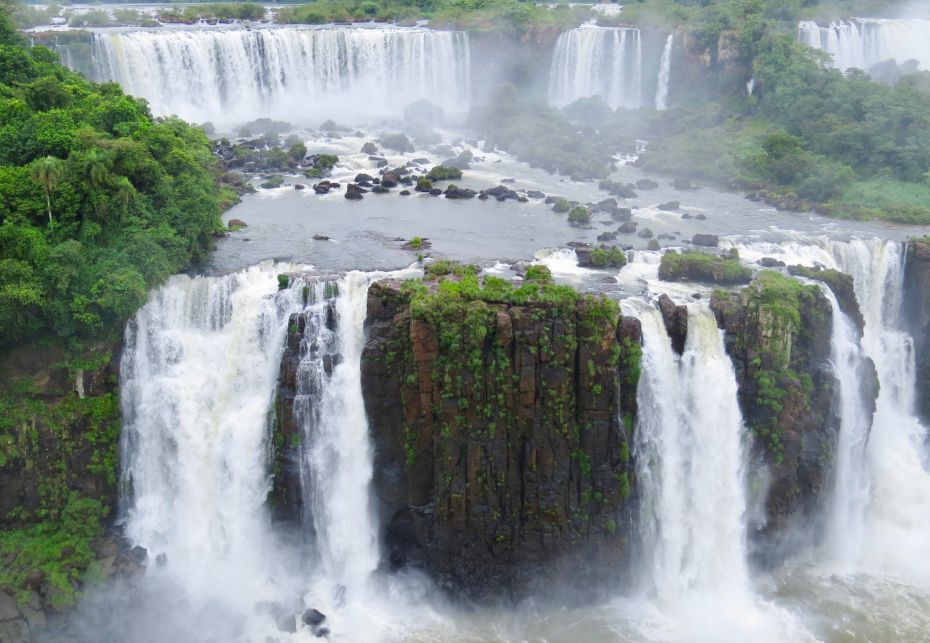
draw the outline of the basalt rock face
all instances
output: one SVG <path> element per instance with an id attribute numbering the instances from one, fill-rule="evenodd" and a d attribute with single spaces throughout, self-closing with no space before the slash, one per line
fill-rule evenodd
<path id="1" fill-rule="evenodd" d="M 930 423 L 930 241 L 929 240 L 911 241 L 908 245 L 905 279 L 904 314 L 915 342 L 917 373 L 917 410 L 924 423 Z"/>
<path id="2" fill-rule="evenodd" d="M 449 304 L 438 299 L 426 309 L 412 301 L 396 282 L 374 283 L 369 292 L 366 346 L 362 358 L 362 385 L 375 448 L 375 487 L 378 491 L 386 554 L 393 566 L 418 565 L 428 570 L 444 588 L 479 599 L 522 594 L 558 577 L 581 581 L 612 577 L 629 554 L 635 483 L 630 455 L 641 339 L 638 320 L 593 314 L 584 297 L 569 305 L 541 302 L 520 305 L 479 301 Z"/>
<path id="3" fill-rule="evenodd" d="M 272 490 L 269 498 L 272 518 L 277 522 L 301 524 L 302 493 L 300 474 L 300 457 L 299 448 L 301 431 L 294 404 L 298 391 L 298 377 L 303 339 L 307 321 L 307 313 L 294 313 L 289 318 L 285 349 L 281 360 L 275 409 L 275 423 L 273 433 L 273 467 L 274 473 Z"/>
<path id="4" fill-rule="evenodd" d="M 829 492 L 828 481 L 838 436 L 839 420 L 834 411 L 837 388 L 831 364 L 832 307 L 818 286 L 802 284 L 788 276 L 764 270 L 751 285 L 738 293 L 715 293 L 711 306 L 725 335 L 726 348 L 733 362 L 739 386 L 739 400 L 745 422 L 753 437 L 748 480 L 762 515 L 749 526 L 754 553 L 762 564 L 774 564 L 793 548 L 791 527 L 816 525 Z"/>
<path id="5" fill-rule="evenodd" d="M 118 348 L 100 345 L 88 353 L 87 359 L 95 365 L 86 369 L 68 366 L 66 356 L 56 348 L 22 347 L 14 349 L 0 359 L 0 393 L 4 397 L 3 421 L 0 427 L 0 530 L 13 529 L 37 522 L 41 514 L 56 514 L 64 509 L 73 495 L 95 500 L 112 516 L 116 505 L 116 454 L 120 423 L 117 388 Z M 21 390 L 6 390 L 7 385 L 18 385 Z"/>

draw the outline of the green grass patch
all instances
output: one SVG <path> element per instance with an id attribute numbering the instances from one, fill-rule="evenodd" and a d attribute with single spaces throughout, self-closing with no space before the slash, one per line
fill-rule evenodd
<path id="1" fill-rule="evenodd" d="M 659 270 L 659 279 L 666 281 L 700 281 L 724 284 L 733 284 L 748 283 L 752 275 L 751 269 L 741 264 L 739 260 L 695 251 L 678 253 L 673 251 L 669 251 L 662 255 Z"/>
<path id="2" fill-rule="evenodd" d="M 0 531 L 0 560 L 4 561 L 0 568 L 0 588 L 11 593 L 22 604 L 28 603 L 30 593 L 27 587 L 27 580 L 33 577 L 40 578 L 51 590 L 47 598 L 54 607 L 66 607 L 74 604 L 77 596 L 77 588 L 92 571 L 95 558 L 93 544 L 102 534 L 102 520 L 108 512 L 98 501 L 81 497 L 73 492 L 59 520 L 42 522 L 21 530 Z"/>
<path id="3" fill-rule="evenodd" d="M 859 219 L 880 219 L 902 223 L 926 225 L 930 223 L 930 185 L 887 179 L 875 179 L 855 182 L 845 189 L 839 198 L 831 204 L 835 215 Z"/>

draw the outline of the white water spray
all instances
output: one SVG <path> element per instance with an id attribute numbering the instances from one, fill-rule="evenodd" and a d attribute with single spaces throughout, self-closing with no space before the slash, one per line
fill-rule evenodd
<path id="1" fill-rule="evenodd" d="M 863 345 L 867 355 L 874 361 L 881 387 L 868 448 L 869 465 L 872 472 L 872 493 L 866 517 L 866 530 L 863 542 L 863 564 L 869 571 L 895 576 L 930 587 L 930 475 L 922 464 L 927 430 L 919 421 L 915 412 L 916 367 L 913 340 L 900 326 L 905 261 L 903 244 L 892 242 L 855 240 L 847 244 L 833 243 L 831 249 L 841 270 L 852 275 L 865 322 Z"/>
<path id="2" fill-rule="evenodd" d="M 550 103 L 561 108 L 580 98 L 598 96 L 612 108 L 638 108 L 642 106 L 642 43 L 640 30 L 632 28 L 607 28 L 590 25 L 585 25 L 562 33 L 558 38 L 553 56 L 548 90 Z"/>
<path id="3" fill-rule="evenodd" d="M 841 70 L 856 68 L 867 71 L 878 63 L 892 59 L 901 64 L 909 60 L 918 60 L 920 70 L 930 68 L 930 19 L 872 19 L 856 18 L 851 20 L 835 21 L 826 26 L 821 26 L 814 22 L 806 21 L 799 23 L 798 40 L 805 45 L 824 51 L 832 56 L 834 66 Z"/>
<path id="4" fill-rule="evenodd" d="M 130 540 L 149 549 L 152 555 L 166 554 L 169 570 L 182 575 L 189 598 L 195 602 L 219 598 L 244 611 L 276 583 L 271 577 L 276 560 L 264 505 L 270 486 L 267 442 L 269 418 L 288 315 L 299 307 L 294 291 L 278 291 L 277 275 L 281 267 L 268 263 L 220 278 L 176 276 L 150 294 L 149 300 L 128 326 L 121 366 L 121 398 L 124 426 L 122 437 L 122 477 L 131 497 L 127 498 L 126 535 Z"/>
<path id="5" fill-rule="evenodd" d="M 859 560 L 864 534 L 865 513 L 870 493 L 868 467 L 866 452 L 872 420 L 871 406 L 865 400 L 865 378 L 870 375 L 860 343 L 859 329 L 840 308 L 838 301 L 830 288 L 823 286 L 822 291 L 832 305 L 831 359 L 838 386 L 838 402 L 836 409 L 840 422 L 834 466 L 834 478 L 831 509 L 827 525 L 827 552 L 838 562 L 848 564 Z"/>
<path id="6" fill-rule="evenodd" d="M 661 316 L 650 304 L 640 311 L 644 342 L 635 448 L 642 501 L 641 523 L 647 578 L 664 622 L 645 634 L 649 639 L 718 641 L 775 640 L 793 627 L 776 609 L 756 598 L 750 585 L 747 558 L 745 516 L 747 504 L 744 487 L 745 433 L 737 397 L 737 382 L 713 314 L 704 306 L 690 305 L 688 335 L 684 355 L 674 355 Z"/>
<path id="7" fill-rule="evenodd" d="M 317 125 L 323 118 L 336 117 L 342 119 L 397 115 L 409 102 L 425 99 L 451 112 L 465 111 L 469 105 L 470 61 L 467 33 L 410 28 L 288 28 L 168 30 L 102 33 L 94 34 L 93 53 L 96 79 L 118 81 L 127 93 L 147 99 L 157 115 L 175 114 L 192 121 L 228 126 L 264 116 Z"/>
<path id="8" fill-rule="evenodd" d="M 672 55 L 674 43 L 674 33 L 668 35 L 660 62 L 656 100 L 656 109 L 660 111 L 666 110 L 667 106 Z"/>

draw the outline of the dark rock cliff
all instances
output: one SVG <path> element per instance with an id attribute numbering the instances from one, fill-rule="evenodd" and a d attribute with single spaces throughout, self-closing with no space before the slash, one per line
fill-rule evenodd
<path id="1" fill-rule="evenodd" d="M 65 355 L 55 348 L 22 347 L 9 352 L 0 363 L 0 380 L 9 387 L 3 394 L 0 424 L 0 531 L 35 523 L 43 515 L 64 509 L 72 492 L 97 500 L 107 509 L 116 509 L 116 447 L 119 430 L 119 414 L 117 390 L 118 353 L 107 347 L 101 347 L 95 364 L 84 369 L 67 365 Z"/>
<path id="2" fill-rule="evenodd" d="M 930 424 L 930 239 L 926 238 L 909 242 L 906 261 L 904 303 L 904 314 L 908 327 L 914 338 L 915 342 L 917 373 L 917 410 L 924 424 Z"/>
<path id="3" fill-rule="evenodd" d="M 559 576 L 577 579 L 616 578 L 618 566 L 629 554 L 631 514 L 635 484 L 630 454 L 640 351 L 639 322 L 606 313 L 604 303 L 580 296 L 567 303 L 541 302 L 520 304 L 452 300 L 427 296 L 415 304 L 396 282 L 381 282 L 371 287 L 368 304 L 367 340 L 362 359 L 362 383 L 376 451 L 375 476 L 387 554 L 392 565 L 416 564 L 427 568 L 445 588 L 480 598 L 527 591 Z"/>
<path id="4" fill-rule="evenodd" d="M 732 359 L 738 380 L 740 404 L 746 424 L 753 436 L 748 485 L 764 511 L 750 528 L 754 550 L 759 561 L 766 564 L 777 562 L 793 548 L 794 527 L 816 526 L 829 492 L 829 481 L 839 428 L 835 379 L 831 363 L 832 307 L 818 286 L 804 284 L 777 272 L 763 270 L 750 286 L 737 293 L 715 292 L 711 305 L 725 334 L 726 348 Z"/>

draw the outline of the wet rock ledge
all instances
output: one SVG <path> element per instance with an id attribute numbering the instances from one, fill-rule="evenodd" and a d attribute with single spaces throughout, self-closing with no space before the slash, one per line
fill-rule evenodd
<path id="1" fill-rule="evenodd" d="M 518 290 L 491 276 L 483 280 L 451 270 L 443 286 L 382 281 L 370 287 L 362 367 L 363 389 L 375 446 L 375 486 L 378 491 L 388 564 L 423 567 L 445 588 L 477 599 L 523 594 L 556 578 L 577 580 L 614 578 L 630 551 L 635 484 L 631 455 L 641 337 L 638 320 L 621 317 L 615 303 L 544 283 L 547 275 L 527 275 L 527 284 Z"/>

